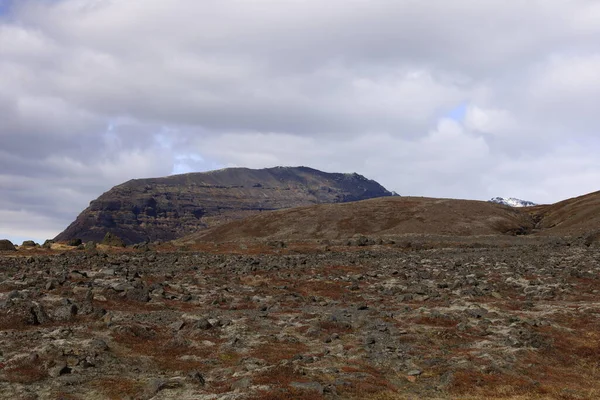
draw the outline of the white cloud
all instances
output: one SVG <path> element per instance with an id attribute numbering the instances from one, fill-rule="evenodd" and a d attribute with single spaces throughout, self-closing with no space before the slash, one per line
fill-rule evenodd
<path id="1" fill-rule="evenodd" d="M 484 109 L 475 105 L 471 105 L 466 109 L 465 124 L 468 129 L 477 132 L 489 134 L 504 135 L 512 133 L 518 126 L 516 122 L 508 111 L 500 109 Z"/>
<path id="2" fill-rule="evenodd" d="M 576 56 L 554 55 L 538 68 L 538 75 L 533 79 L 529 88 L 534 105 L 542 109 L 559 113 L 558 118 L 589 117 L 596 119 L 596 108 L 594 103 L 600 102 L 600 53 L 594 53 L 583 56 Z"/>

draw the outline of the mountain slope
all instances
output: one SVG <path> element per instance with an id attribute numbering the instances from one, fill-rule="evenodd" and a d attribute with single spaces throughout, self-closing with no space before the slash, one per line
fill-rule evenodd
<path id="1" fill-rule="evenodd" d="M 472 235 L 521 234 L 529 232 L 534 226 L 533 219 L 529 214 L 488 202 L 464 200 L 406 197 L 389 197 L 344 204 L 326 204 L 265 213 L 209 229 L 182 239 L 187 242 L 221 242 L 253 239 L 257 238 L 275 240 L 340 239 L 352 237 L 357 234 L 370 235 L 399 235 L 408 233 L 467 236 Z"/>
<path id="2" fill-rule="evenodd" d="M 54 239 L 61 241 L 79 238 L 85 241 L 100 241 L 108 231 L 115 234 L 129 244 L 150 240 L 170 240 L 229 221 L 246 217 L 260 212 L 315 204 L 346 202 L 393 195 L 376 182 L 357 174 L 328 173 L 305 167 L 277 167 L 257 170 L 245 168 L 231 168 L 215 171 L 178 175 L 161 178 L 131 180 L 113 188 L 92 202 L 65 231 Z"/>
<path id="3" fill-rule="evenodd" d="M 591 232 L 600 231 L 600 191 L 562 201 L 554 204 L 542 206 L 533 207 L 530 212 L 538 222 L 537 227 L 542 233 L 574 235 L 587 234 Z"/>
<path id="4" fill-rule="evenodd" d="M 548 205 L 540 205 L 524 207 L 508 207 L 492 202 L 412 197 L 393 197 L 374 199 L 346 204 L 332 204 L 312 206 L 266 213 L 226 224 L 182 238 L 182 242 L 222 242 L 253 239 L 282 240 L 341 239 L 360 234 L 365 235 L 390 236 L 408 234 L 424 234 L 458 236 L 512 234 L 527 234 L 578 237 L 600 242 L 600 191 Z"/>

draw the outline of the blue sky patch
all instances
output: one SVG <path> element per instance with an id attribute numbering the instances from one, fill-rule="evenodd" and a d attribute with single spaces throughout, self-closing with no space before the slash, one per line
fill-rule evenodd
<path id="1" fill-rule="evenodd" d="M 461 104 L 447 113 L 446 117 L 454 120 L 460 122 L 464 121 L 466 114 L 468 104 L 466 102 Z"/>
<path id="2" fill-rule="evenodd" d="M 5 15 L 9 13 L 11 8 L 12 8 L 13 2 L 15 0 L 0 0 L 0 16 Z"/>

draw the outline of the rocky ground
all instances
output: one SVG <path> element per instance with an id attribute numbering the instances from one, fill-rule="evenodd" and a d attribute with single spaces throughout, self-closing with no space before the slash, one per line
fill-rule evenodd
<path id="1" fill-rule="evenodd" d="M 13 399 L 443 399 L 515 398 L 600 399 L 600 249 L 548 239 L 532 241 L 516 238 L 510 243 L 433 246 L 369 242 L 348 246 L 270 244 L 264 247 L 213 248 L 210 252 L 161 249 L 44 252 L 37 250 L 2 253 L 0 257 L 0 398 Z"/>

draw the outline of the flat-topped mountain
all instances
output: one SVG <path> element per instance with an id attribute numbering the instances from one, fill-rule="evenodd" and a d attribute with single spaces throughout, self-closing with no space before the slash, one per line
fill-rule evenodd
<path id="1" fill-rule="evenodd" d="M 358 174 L 327 173 L 306 167 L 277 167 L 263 169 L 231 168 L 201 173 L 192 173 L 159 178 L 130 180 L 109 190 L 91 203 L 68 228 L 57 236 L 54 240 L 63 241 L 78 238 L 84 241 L 101 241 L 108 231 L 120 237 L 128 244 L 159 240 L 172 240 L 197 231 L 266 211 L 326 203 L 341 203 L 393 195 L 378 183 Z"/>

